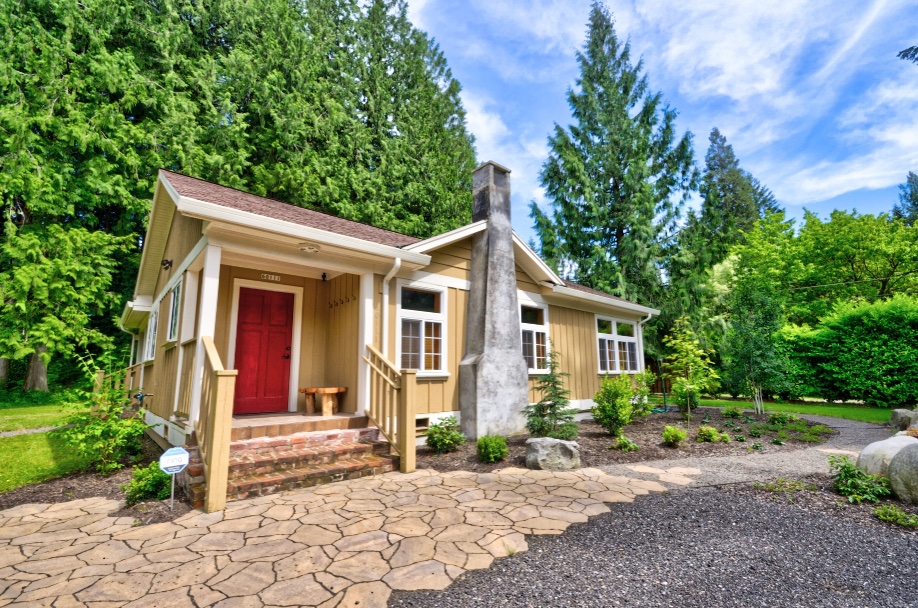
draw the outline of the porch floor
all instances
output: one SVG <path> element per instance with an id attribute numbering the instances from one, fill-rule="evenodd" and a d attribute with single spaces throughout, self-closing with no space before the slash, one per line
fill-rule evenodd
<path id="1" fill-rule="evenodd" d="M 281 412 L 279 413 L 240 415 L 233 416 L 231 440 L 235 441 L 251 439 L 259 437 L 272 437 L 289 435 L 294 433 L 320 431 L 327 431 L 337 429 L 353 429 L 366 428 L 370 426 L 369 419 L 365 416 L 355 414 L 341 413 L 330 416 L 310 415 L 297 412 Z"/>

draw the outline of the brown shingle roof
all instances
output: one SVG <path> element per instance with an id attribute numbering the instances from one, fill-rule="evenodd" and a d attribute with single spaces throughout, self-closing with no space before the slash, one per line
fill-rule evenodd
<path id="1" fill-rule="evenodd" d="M 241 211 L 339 234 L 393 247 L 403 247 L 417 242 L 421 239 L 323 213 L 270 199 L 169 171 L 161 170 L 162 175 L 166 178 L 179 195 Z"/>

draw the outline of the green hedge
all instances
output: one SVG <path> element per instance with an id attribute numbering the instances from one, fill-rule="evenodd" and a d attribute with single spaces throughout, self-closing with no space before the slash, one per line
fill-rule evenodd
<path id="1" fill-rule="evenodd" d="M 860 400 L 868 404 L 882 407 L 913 406 L 918 403 L 918 299 L 905 296 L 897 296 L 884 302 L 841 305 L 815 329 L 801 328 L 786 328 L 777 336 L 789 364 L 788 396 L 814 395 L 831 400 Z"/>

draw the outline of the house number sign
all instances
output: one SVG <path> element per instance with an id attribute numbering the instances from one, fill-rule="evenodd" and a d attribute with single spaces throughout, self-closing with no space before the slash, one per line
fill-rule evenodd
<path id="1" fill-rule="evenodd" d="M 270 281 L 279 282 L 281 279 L 280 275 L 271 274 L 267 273 L 261 273 L 261 279 L 266 281 Z"/>

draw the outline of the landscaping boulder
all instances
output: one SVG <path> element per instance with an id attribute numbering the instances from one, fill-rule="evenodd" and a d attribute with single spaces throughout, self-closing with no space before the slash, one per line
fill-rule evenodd
<path id="1" fill-rule="evenodd" d="M 890 426 L 899 431 L 905 431 L 908 427 L 918 425 L 918 411 L 906 409 L 896 409 L 891 412 Z"/>
<path id="2" fill-rule="evenodd" d="M 867 446 L 861 451 L 857 461 L 857 466 L 863 468 L 868 472 L 872 474 L 887 475 L 887 470 L 893 458 L 904 448 L 911 445 L 918 445 L 918 439 L 906 436 L 895 436 L 888 439 L 872 443 Z"/>
<path id="3" fill-rule="evenodd" d="M 546 470 L 568 470 L 580 468 L 581 464 L 579 450 L 579 445 L 575 442 L 549 438 L 529 438 L 526 443 L 526 465 L 529 469 Z"/>
<path id="4" fill-rule="evenodd" d="M 912 504 L 918 504 L 918 441 L 900 450 L 893 458 L 888 468 L 888 475 L 893 493 L 902 501 Z"/>

